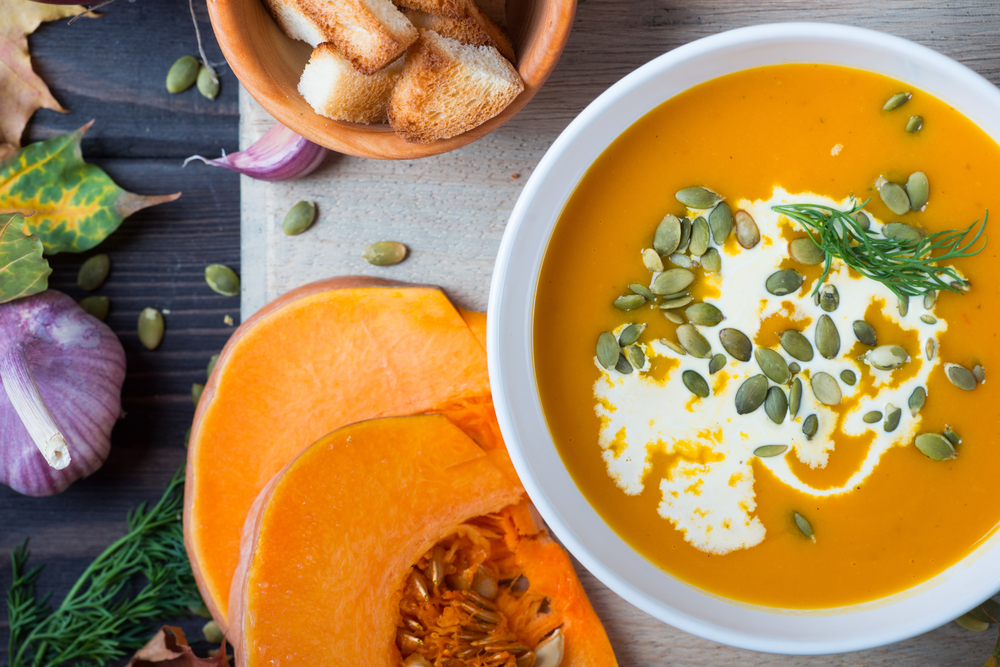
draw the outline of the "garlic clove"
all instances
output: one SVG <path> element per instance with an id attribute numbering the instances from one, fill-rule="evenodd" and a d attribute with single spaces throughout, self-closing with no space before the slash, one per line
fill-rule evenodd
<path id="1" fill-rule="evenodd" d="M 326 156 L 328 149 L 305 139 L 278 122 L 258 140 L 244 151 L 229 154 L 223 153 L 222 157 L 210 160 L 198 155 L 187 158 L 184 162 L 185 167 L 190 160 L 200 160 L 209 165 L 223 167 L 260 180 L 271 181 L 280 181 L 293 180 L 304 176 L 316 169 Z"/>

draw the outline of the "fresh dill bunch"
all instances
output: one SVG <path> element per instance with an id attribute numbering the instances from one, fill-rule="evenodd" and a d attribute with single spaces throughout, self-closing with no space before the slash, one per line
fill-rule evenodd
<path id="1" fill-rule="evenodd" d="M 187 607 L 202 604 L 183 543 L 182 512 L 184 472 L 183 467 L 174 476 L 158 503 L 149 510 L 144 503 L 128 514 L 128 533 L 110 546 L 90 564 L 57 608 L 53 609 L 48 603 L 49 596 L 38 599 L 34 590 L 43 566 L 25 569 L 29 554 L 26 541 L 12 553 L 13 581 L 7 596 L 10 633 L 9 648 L 9 667 L 53 667 L 64 664 L 101 666 L 125 656 L 127 652 L 143 646 L 152 632 L 152 623 L 181 615 Z"/>
<path id="2" fill-rule="evenodd" d="M 935 290 L 945 290 L 959 293 L 966 281 L 950 266 L 940 266 L 943 261 L 973 256 L 985 249 L 986 236 L 978 249 L 973 249 L 983 233 L 989 212 L 984 215 L 981 225 L 978 219 L 963 231 L 952 230 L 927 234 L 915 242 L 901 242 L 862 228 L 853 215 L 865 205 L 866 201 L 845 211 L 818 204 L 799 204 L 775 206 L 771 208 L 801 225 L 814 243 L 827 254 L 823 272 L 814 289 L 814 295 L 826 280 L 834 258 L 839 258 L 849 267 L 864 276 L 884 284 L 899 298 L 922 295 Z"/>

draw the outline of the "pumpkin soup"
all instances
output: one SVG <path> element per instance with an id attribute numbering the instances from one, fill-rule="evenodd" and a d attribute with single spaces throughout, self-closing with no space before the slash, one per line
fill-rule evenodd
<path id="1" fill-rule="evenodd" d="M 986 216 L 1000 204 L 1000 147 L 959 112 L 929 95 L 874 73 L 827 65 L 792 64 L 747 70 L 707 82 L 662 104 L 623 133 L 591 166 L 565 207 L 543 260 L 534 309 L 534 361 L 543 410 L 561 456 L 583 493 L 614 530 L 655 564 L 695 586 L 736 600 L 789 608 L 825 608 L 873 600 L 924 582 L 960 559 L 994 531 L 1000 516 L 991 494 L 991 473 L 1000 466 L 1000 450 L 989 415 L 998 398 L 984 375 L 997 356 L 996 250 L 986 243 Z"/>

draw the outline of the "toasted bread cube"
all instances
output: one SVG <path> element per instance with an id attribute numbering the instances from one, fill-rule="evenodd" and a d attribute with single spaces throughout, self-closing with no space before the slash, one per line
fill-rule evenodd
<path id="1" fill-rule="evenodd" d="M 497 49 L 502 55 L 513 63 L 515 62 L 515 54 L 511 43 L 504 32 L 477 6 L 470 0 L 467 15 L 462 19 L 453 19 L 446 17 L 428 14 L 419 10 L 405 10 L 404 13 L 417 29 L 431 30 L 441 35 L 455 40 L 467 45 L 480 46 L 491 46 Z"/>
<path id="2" fill-rule="evenodd" d="M 393 0 L 396 5 L 410 9 L 422 11 L 428 14 L 446 17 L 459 20 L 465 17 L 467 12 L 467 0 Z"/>
<path id="3" fill-rule="evenodd" d="M 516 70 L 495 48 L 487 46 L 469 46 L 431 31 L 422 30 L 418 41 L 408 52 L 404 69 L 390 100 L 388 116 L 393 129 L 409 142 L 429 143 L 439 139 L 453 137 L 472 129 L 498 114 L 523 91 L 524 86 Z"/>
<path id="4" fill-rule="evenodd" d="M 264 0 L 279 26 L 291 37 L 305 41 L 315 48 L 322 43 L 330 43 L 362 73 L 371 74 L 396 60 L 417 38 L 418 32 L 390 0 Z"/>
<path id="5" fill-rule="evenodd" d="M 387 121 L 388 104 L 393 89 L 403 70 L 405 58 L 401 57 L 386 67 L 370 75 L 362 74 L 329 43 L 324 43 L 316 47 L 300 79 L 298 90 L 317 113 L 331 119 L 364 123 L 383 123 Z"/>

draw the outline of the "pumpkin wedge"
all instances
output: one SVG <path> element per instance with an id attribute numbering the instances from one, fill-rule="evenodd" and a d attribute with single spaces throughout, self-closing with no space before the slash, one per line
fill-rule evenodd
<path id="1" fill-rule="evenodd" d="M 200 399 L 190 437 L 184 519 L 186 547 L 204 600 L 220 627 L 227 628 L 230 585 L 239 559 L 240 532 L 255 498 L 272 477 L 312 442 L 347 424 L 377 417 L 435 412 L 445 414 L 474 439 L 512 480 L 517 480 L 497 427 L 489 388 L 484 347 L 458 311 L 438 288 L 359 277 L 324 280 L 299 288 L 274 301 L 241 325 L 226 345 Z M 482 317 L 470 316 L 480 327 Z"/>
<path id="2" fill-rule="evenodd" d="M 576 667 L 617 664 L 607 638 L 564 551 L 536 526 L 523 491 L 477 444 L 442 415 L 425 415 L 371 420 L 347 426 L 317 441 L 274 477 L 257 498 L 244 526 L 240 560 L 231 592 L 231 633 L 239 667 L 271 665 L 444 666 Z"/>

